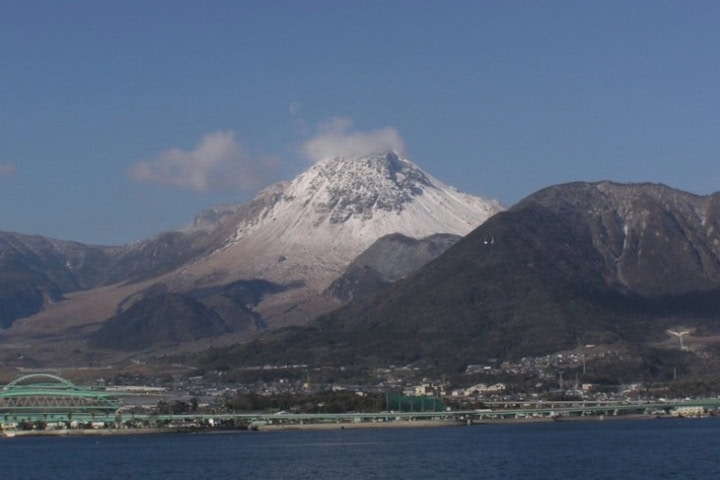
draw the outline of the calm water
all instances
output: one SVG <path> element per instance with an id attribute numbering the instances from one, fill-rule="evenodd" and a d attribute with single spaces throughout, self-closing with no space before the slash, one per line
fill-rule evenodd
<path id="1" fill-rule="evenodd" d="M 126 479 L 130 478 L 155 479 L 253 478 L 268 479 L 529 479 L 720 479 L 720 458 L 718 446 L 720 439 L 720 419 L 684 420 L 665 419 L 654 421 L 619 421 L 500 425 L 449 428 L 310 432 L 235 433 L 227 434 L 52 438 L 17 438 L 0 440 L 0 479 Z"/>

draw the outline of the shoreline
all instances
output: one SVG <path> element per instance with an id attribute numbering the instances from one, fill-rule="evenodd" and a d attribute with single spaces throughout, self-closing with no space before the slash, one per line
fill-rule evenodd
<path id="1" fill-rule="evenodd" d="M 146 428 L 102 429 L 28 430 L 0 430 L 0 438 L 30 437 L 119 436 L 175 434 L 204 434 L 250 432 L 318 431 L 372 429 L 394 429 L 451 427 L 497 425 L 514 425 L 538 423 L 559 423 L 621 421 L 637 421 L 679 419 L 692 419 L 696 417 L 677 417 L 670 416 L 660 417 L 643 414 L 629 414 L 625 415 L 616 415 L 541 417 L 515 418 L 491 418 L 475 420 L 471 422 L 464 420 L 394 420 L 383 422 L 347 422 L 253 424 L 239 428 L 195 428 L 191 427 L 177 428 L 160 427 Z M 698 418 L 714 418 L 712 417 L 697 417 Z"/>
<path id="2" fill-rule="evenodd" d="M 249 430 L 260 432 L 300 431 L 320 431 L 354 429 L 432 428 L 445 427 L 466 427 L 497 425 L 515 425 L 541 423 L 552 423 L 601 422 L 665 420 L 688 420 L 708 418 L 713 418 L 712 416 L 702 417 L 683 417 L 667 416 L 661 417 L 645 414 L 626 414 L 624 415 L 600 415 L 578 416 L 540 417 L 514 418 L 492 418 L 476 420 L 469 422 L 465 420 L 419 420 L 415 421 L 395 420 L 383 422 L 331 423 L 276 424 L 250 425 Z"/>
<path id="3" fill-rule="evenodd" d="M 286 431 L 309 431 L 313 430 L 318 431 L 356 429 L 381 429 L 404 428 L 427 428 L 448 427 L 463 426 L 467 425 L 464 421 L 458 420 L 426 420 L 416 421 L 395 420 L 384 422 L 367 422 L 345 423 L 314 423 L 292 424 L 272 424 L 252 425 L 250 430 L 261 432 Z"/>
<path id="4" fill-rule="evenodd" d="M 52 430 L 4 430 L 0 432 L 0 438 L 31 437 L 38 437 L 49 436 L 53 437 L 90 436 L 106 436 L 139 435 L 155 434 L 174 433 L 186 433 L 184 432 L 176 432 L 176 430 L 164 428 L 145 428 L 141 429 L 74 429 Z"/>

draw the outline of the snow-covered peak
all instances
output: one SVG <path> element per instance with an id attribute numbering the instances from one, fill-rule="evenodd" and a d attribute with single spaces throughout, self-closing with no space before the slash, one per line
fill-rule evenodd
<path id="1" fill-rule="evenodd" d="M 382 153 L 350 158 L 334 157 L 319 161 L 293 180 L 268 187 L 254 199 L 223 220 L 223 228 L 231 228 L 224 244 L 202 261 L 183 271 L 187 280 L 208 277 L 223 281 L 235 278 L 260 278 L 281 283 L 300 282 L 320 292 L 357 256 L 380 237 L 395 233 L 419 239 L 439 232 L 464 236 L 503 208 L 498 202 L 462 193 L 427 174 L 411 161 L 394 151 Z"/>
<path id="2" fill-rule="evenodd" d="M 338 157 L 317 163 L 295 181 L 292 190 L 294 194 L 313 200 L 317 213 L 328 216 L 330 223 L 342 223 L 353 217 L 368 219 L 378 210 L 399 212 L 415 196 L 422 195 L 425 188 L 431 186 L 431 181 L 415 164 L 393 152 L 389 152 L 351 159 Z"/>
<path id="3" fill-rule="evenodd" d="M 385 153 L 368 155 L 356 158 L 335 157 L 316 163 L 289 183 L 278 184 L 265 190 L 253 201 L 258 207 L 238 224 L 232 243 L 237 242 L 264 225 L 273 224 L 273 230 L 282 229 L 282 237 L 292 234 L 299 242 L 301 237 L 307 240 L 332 231 L 332 237 L 338 241 L 342 240 L 341 231 L 356 238 L 353 243 L 364 237 L 363 245 L 389 233 L 401 233 L 418 238 L 437 233 L 466 234 L 502 208 L 498 202 L 464 194 L 426 174 L 410 160 L 391 151 Z"/>

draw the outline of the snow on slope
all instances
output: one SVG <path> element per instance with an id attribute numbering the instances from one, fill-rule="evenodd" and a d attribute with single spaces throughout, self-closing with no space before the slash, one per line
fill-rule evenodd
<path id="1" fill-rule="evenodd" d="M 279 282 L 302 281 L 309 287 L 321 290 L 342 272 L 343 268 L 381 236 L 397 232 L 417 239 L 436 233 L 467 234 L 503 207 L 497 202 L 465 194 L 426 174 L 410 161 L 392 152 L 352 159 L 332 158 L 317 163 L 292 181 L 276 184 L 263 191 L 254 201 L 259 207 L 237 219 L 237 226 L 225 245 L 191 270 L 196 274 L 213 272 L 224 277 L 257 277 Z"/>

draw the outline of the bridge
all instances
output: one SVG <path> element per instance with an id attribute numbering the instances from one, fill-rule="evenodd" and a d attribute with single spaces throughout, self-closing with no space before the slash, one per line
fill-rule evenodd
<path id="1" fill-rule="evenodd" d="M 100 392 L 90 390 L 79 387 L 67 380 L 51 374 L 33 374 L 20 377 L 5 386 L 0 392 L 0 415 L 6 422 L 24 420 L 30 421 L 51 419 L 58 421 L 113 416 L 120 407 L 119 402 L 113 398 Z"/>

